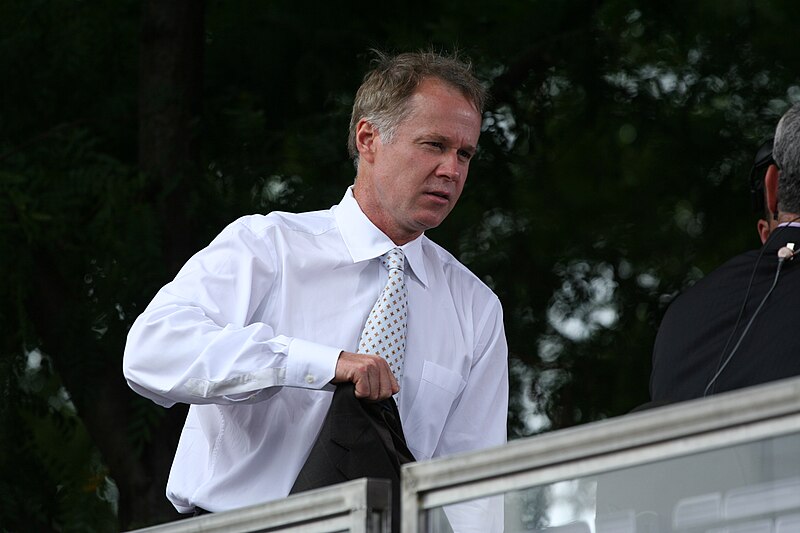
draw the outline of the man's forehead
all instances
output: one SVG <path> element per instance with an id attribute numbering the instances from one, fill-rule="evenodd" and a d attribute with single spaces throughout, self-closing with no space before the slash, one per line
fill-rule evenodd
<path id="1" fill-rule="evenodd" d="M 416 93 L 409 102 L 406 120 L 412 120 L 416 118 L 435 120 L 476 129 L 479 134 L 482 119 L 474 105 L 469 100 L 458 98 L 454 100 L 444 97 L 440 94 Z"/>

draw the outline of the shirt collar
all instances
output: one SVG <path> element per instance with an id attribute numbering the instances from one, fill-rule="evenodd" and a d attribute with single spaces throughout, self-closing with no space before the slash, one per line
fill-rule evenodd
<path id="1" fill-rule="evenodd" d="M 374 225 L 362 211 L 352 193 L 352 187 L 348 187 L 340 203 L 334 207 L 334 216 L 346 247 L 354 263 L 379 257 L 396 246 L 390 238 Z M 407 262 L 416 278 L 427 288 L 428 282 L 423 257 L 422 242 L 424 238 L 424 234 L 400 247 L 403 251 Z"/>

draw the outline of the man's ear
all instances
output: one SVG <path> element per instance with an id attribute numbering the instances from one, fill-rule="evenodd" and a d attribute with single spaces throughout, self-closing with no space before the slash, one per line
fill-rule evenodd
<path id="1" fill-rule="evenodd" d="M 778 183 L 779 171 L 776 165 L 773 164 L 768 167 L 764 180 L 764 188 L 767 207 L 773 216 L 777 216 L 778 210 Z"/>
<path id="2" fill-rule="evenodd" d="M 356 126 L 355 140 L 360 159 L 372 163 L 374 159 L 374 155 L 378 138 L 378 132 L 372 123 L 362 118 Z"/>
<path id="3" fill-rule="evenodd" d="M 757 230 L 762 244 L 764 244 L 770 235 L 771 229 L 770 225 L 768 221 L 764 219 L 759 219 L 757 223 Z"/>

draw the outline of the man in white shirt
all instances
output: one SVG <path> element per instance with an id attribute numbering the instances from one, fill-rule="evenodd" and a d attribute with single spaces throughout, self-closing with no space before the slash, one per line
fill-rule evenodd
<path id="1" fill-rule="evenodd" d="M 240 218 L 187 262 L 174 280 L 161 289 L 130 330 L 124 358 L 124 374 L 132 389 L 166 407 L 178 402 L 191 404 L 168 482 L 167 496 L 181 513 L 203 508 L 215 513 L 287 496 L 325 420 L 335 383 L 353 382 L 357 397 L 375 401 L 395 396 L 409 449 L 418 461 L 505 443 L 508 390 L 507 351 L 500 304 L 493 292 L 446 251 L 422 234 L 443 222 L 460 197 L 478 143 L 485 92 L 466 64 L 431 52 L 380 56 L 357 93 L 351 121 L 349 147 L 357 165 L 357 178 L 340 203 L 328 210 L 297 214 L 276 212 Z M 404 370 L 398 383 L 384 358 L 356 352 L 363 326 L 388 277 L 379 257 L 397 246 L 404 252 L 408 311 Z M 503 507 L 485 502 L 472 506 L 480 512 L 453 513 L 450 518 L 456 531 L 501 529 Z"/>

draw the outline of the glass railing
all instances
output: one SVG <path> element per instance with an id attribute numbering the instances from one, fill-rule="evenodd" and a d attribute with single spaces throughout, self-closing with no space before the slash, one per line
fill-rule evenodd
<path id="1" fill-rule="evenodd" d="M 800 377 L 694 401 L 634 413 L 625 416 L 511 442 L 503 447 L 403 466 L 402 479 L 402 533 L 445 533 L 452 532 L 446 515 L 455 508 L 499 500 L 504 508 L 504 532 L 594 533 L 800 533 Z M 383 480 L 359 480 L 309 492 L 253 507 L 189 519 L 141 530 L 137 533 L 237 532 L 241 533 L 293 531 L 308 533 L 351 532 L 390 533 L 391 486 Z"/>
<path id="2" fill-rule="evenodd" d="M 366 533 L 387 533 L 391 531 L 391 485 L 387 480 L 361 479 L 341 484 L 298 494 L 283 499 L 232 511 L 210 514 L 138 530 L 134 533 L 271 533 L 276 532 L 331 533 L 337 532 Z"/>
<path id="3" fill-rule="evenodd" d="M 491 497 L 504 499 L 505 532 L 592 533 L 800 533 L 800 380 L 794 379 L 637 413 L 614 419 L 517 441 L 496 449 L 405 466 L 403 470 L 402 516 L 404 533 L 437 533 L 450 531 L 446 516 L 448 507 Z"/>

